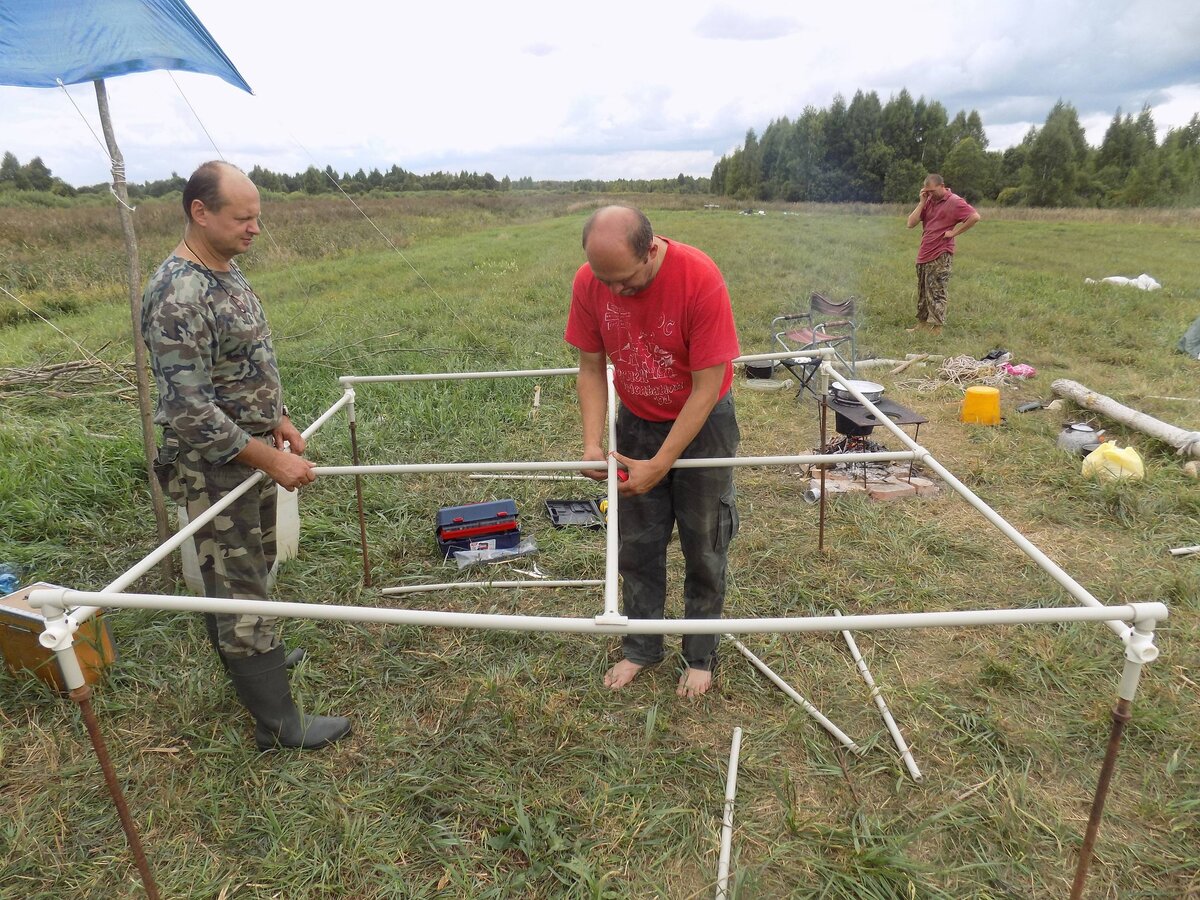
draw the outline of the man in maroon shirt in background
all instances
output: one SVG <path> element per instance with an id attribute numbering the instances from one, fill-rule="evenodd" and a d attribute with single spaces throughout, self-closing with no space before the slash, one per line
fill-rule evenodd
<path id="1" fill-rule="evenodd" d="M 919 222 L 923 224 L 923 234 L 916 261 L 918 284 L 917 325 L 905 330 L 909 332 L 926 331 L 939 335 L 944 324 L 947 301 L 946 288 L 950 275 L 956 237 L 975 225 L 980 219 L 978 212 L 962 198 L 949 190 L 939 174 L 929 174 L 924 181 L 918 205 L 907 217 L 907 227 L 911 229 Z"/>

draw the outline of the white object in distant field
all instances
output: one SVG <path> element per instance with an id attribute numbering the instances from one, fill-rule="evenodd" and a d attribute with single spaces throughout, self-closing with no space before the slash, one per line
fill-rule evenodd
<path id="1" fill-rule="evenodd" d="M 1147 273 L 1143 273 L 1135 278 L 1130 278 L 1122 276 L 1111 276 L 1105 277 L 1099 280 L 1099 282 L 1120 285 L 1130 285 L 1140 289 L 1149 291 L 1161 289 L 1162 285 Z M 1097 279 L 1085 278 L 1085 283 L 1089 284 L 1093 284 L 1097 283 Z"/>

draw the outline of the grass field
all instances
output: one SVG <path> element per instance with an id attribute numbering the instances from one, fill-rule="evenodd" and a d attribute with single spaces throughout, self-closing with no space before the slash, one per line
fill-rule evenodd
<path id="1" fill-rule="evenodd" d="M 200 898 L 711 897 L 732 728 L 744 727 L 732 861 L 735 897 L 1035 898 L 1066 896 L 1096 780 L 1123 658 L 1118 640 L 1100 624 L 862 633 L 857 640 L 926 777 L 920 786 L 908 779 L 839 636 L 758 635 L 744 642 L 869 752 L 852 757 L 725 644 L 715 692 L 691 704 L 675 699 L 675 660 L 613 695 L 599 681 L 620 646 L 614 638 L 292 622 L 286 640 L 310 651 L 292 682 L 307 709 L 351 715 L 355 734 L 330 752 L 257 754 L 250 725 L 192 615 L 127 611 L 108 614 L 122 655 L 93 701 L 164 896 Z M 1097 422 L 1143 454 L 1148 476 L 1138 483 L 1095 484 L 1054 443 L 1061 425 L 1086 411 L 1015 413 L 1019 401 L 1050 398 L 1050 381 L 1066 376 L 1182 428 L 1200 430 L 1199 366 L 1173 349 L 1197 314 L 1198 214 L 990 216 L 959 241 L 946 332 L 913 339 L 915 241 L 899 209 L 791 207 L 757 217 L 701 208 L 702 198 L 640 199 L 659 232 L 704 248 L 725 271 L 745 352 L 768 350 L 769 319 L 797 308 L 812 289 L 863 298 L 860 356 L 983 354 L 1001 346 L 1039 375 L 1002 396 L 1006 423 L 994 429 L 958 424 L 959 389 L 920 390 L 931 369 L 870 376 L 929 417 L 921 443 L 1104 603 L 1160 599 L 1172 608 L 1156 637 L 1163 656 L 1146 668 L 1113 784 L 1089 883 L 1088 897 L 1200 897 L 1200 655 L 1197 651 L 1200 559 L 1170 557 L 1167 548 L 1200 542 L 1200 488 L 1171 449 L 1110 422 Z M 395 250 L 346 201 L 267 202 L 269 235 L 243 266 L 268 304 L 292 417 L 308 423 L 339 397 L 337 375 L 571 366 L 562 334 L 581 226 L 596 197 L 514 194 L 501 197 L 419 196 L 363 204 Z M 951 492 L 897 504 L 842 497 L 831 503 L 824 556 L 817 552 L 817 509 L 800 501 L 807 480 L 786 467 L 738 472 L 741 531 L 731 550 L 730 616 L 778 616 L 1074 604 L 1066 594 Z M 105 377 L 91 388 L 10 384 L 0 395 L 0 558 L 31 579 L 96 590 L 147 554 L 155 544 L 135 410 Z M 138 879 L 77 711 L 36 680 L 0 672 L 0 899 L 138 896 Z M 80 346 L 114 364 L 131 359 L 120 234 L 111 209 L 4 210 L 0 250 L 0 370 L 82 359 Z M 361 387 L 357 399 L 365 462 L 574 458 L 579 442 L 572 381 L 543 379 L 540 416 L 529 418 L 534 380 Z M 439 506 L 511 495 L 539 544 L 538 566 L 557 578 L 603 577 L 603 537 L 550 529 L 541 501 L 578 492 L 575 484 L 481 481 L 441 475 L 367 479 L 365 497 L 377 586 L 455 578 L 434 555 L 432 517 Z M 281 571 L 279 598 L 399 606 L 362 585 L 352 483 L 330 476 L 302 492 L 301 555 Z M 746 456 L 807 452 L 818 440 L 814 404 L 734 385 Z M 405 602 L 423 608 L 582 616 L 599 611 L 594 593 L 545 591 L 420 594 Z M 178 238 L 176 205 L 145 203 L 137 212 L 143 268 L 149 272 Z M 345 419 L 335 419 L 310 443 L 320 464 L 349 462 Z M 1084 278 L 1148 272 L 1165 285 L 1159 293 L 1084 284 Z M 681 608 L 678 559 L 672 556 L 671 615 Z M 134 589 L 175 592 L 155 571 Z"/>

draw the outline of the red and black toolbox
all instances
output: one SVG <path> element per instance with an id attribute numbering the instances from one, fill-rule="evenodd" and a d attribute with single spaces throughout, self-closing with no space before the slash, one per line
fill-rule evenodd
<path id="1" fill-rule="evenodd" d="M 458 550 L 509 549 L 519 546 L 521 538 L 517 509 L 513 498 L 439 509 L 436 519 L 436 537 L 439 550 L 446 556 Z"/>

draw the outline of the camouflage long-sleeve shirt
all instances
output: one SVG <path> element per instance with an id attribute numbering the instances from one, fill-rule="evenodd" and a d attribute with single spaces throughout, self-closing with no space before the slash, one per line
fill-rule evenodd
<path id="1" fill-rule="evenodd" d="M 260 301 L 236 267 L 230 272 L 210 272 L 174 254 L 168 257 L 149 280 L 143 297 L 142 334 L 148 348 L 159 393 L 154 421 L 171 429 L 183 443 L 198 450 L 210 463 L 223 464 L 238 455 L 254 435 L 266 434 L 281 423 L 282 391 L 269 326 Z"/>

